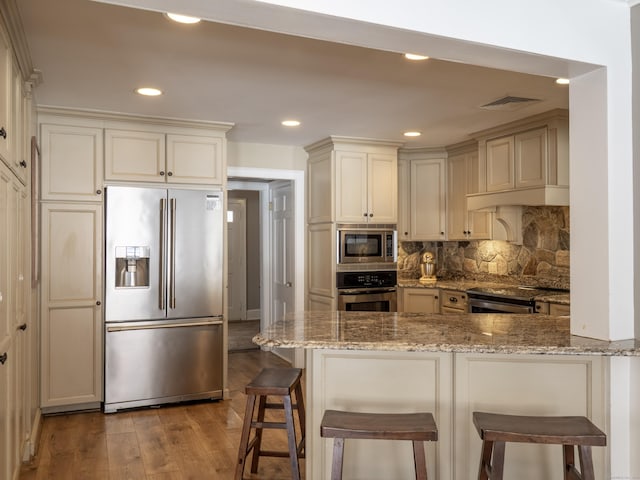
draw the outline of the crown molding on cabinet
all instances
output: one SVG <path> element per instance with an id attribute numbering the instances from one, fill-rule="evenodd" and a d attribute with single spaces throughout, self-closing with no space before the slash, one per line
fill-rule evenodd
<path id="1" fill-rule="evenodd" d="M 0 2 L 0 17 L 5 27 L 24 81 L 29 82 L 33 82 L 36 86 L 41 78 L 41 73 L 34 75 L 36 71 L 33 66 L 31 57 L 17 5 L 15 0 L 5 0 Z"/>

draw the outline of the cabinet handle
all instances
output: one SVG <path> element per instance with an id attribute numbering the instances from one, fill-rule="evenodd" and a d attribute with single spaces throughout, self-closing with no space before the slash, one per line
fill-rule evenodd
<path id="1" fill-rule="evenodd" d="M 27 164 L 25 160 L 23 160 L 19 162 L 19 165 L 24 168 L 27 168 Z"/>
<path id="2" fill-rule="evenodd" d="M 165 172 L 163 171 L 161 171 L 159 172 L 160 176 L 164 176 L 165 174 Z"/>
<path id="3" fill-rule="evenodd" d="M 24 323 L 20 325 L 19 325 L 17 329 L 23 331 L 25 331 L 27 329 L 27 325 L 28 324 Z"/>
<path id="4" fill-rule="evenodd" d="M 449 301 L 453 303 L 457 303 L 458 301 L 459 300 L 455 297 L 451 297 L 450 296 Z"/>
<path id="5" fill-rule="evenodd" d="M 0 356 L 0 364 L 4 365 L 8 357 L 8 356 L 7 352 L 5 352 L 1 355 Z"/>
<path id="6" fill-rule="evenodd" d="M 101 305 L 101 301 L 97 300 L 99 301 L 96 301 L 96 305 L 99 306 Z"/>
<path id="7" fill-rule="evenodd" d="M 4 138 L 5 140 L 7 137 L 7 133 L 4 127 L 1 127 L 0 130 L 0 136 Z"/>
<path id="8" fill-rule="evenodd" d="M 172 176 L 174 174 L 172 173 L 174 172 L 171 171 L 167 172 L 167 174 L 168 176 Z"/>
<path id="9" fill-rule="evenodd" d="M 102 192 L 99 188 L 97 191 L 96 189 L 96 194 L 99 195 L 103 194 L 102 193 Z"/>

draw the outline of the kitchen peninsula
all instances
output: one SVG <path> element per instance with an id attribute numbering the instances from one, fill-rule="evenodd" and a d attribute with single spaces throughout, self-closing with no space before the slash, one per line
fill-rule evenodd
<path id="1" fill-rule="evenodd" d="M 309 412 L 307 423 L 307 471 L 310 479 L 328 478 L 332 444 L 319 436 L 319 424 L 324 410 L 332 408 L 354 411 L 392 412 L 431 411 L 439 428 L 439 440 L 427 446 L 428 478 L 447 479 L 476 479 L 481 444 L 471 420 L 472 412 L 478 410 L 515 414 L 544 415 L 585 415 L 608 434 L 608 396 L 609 357 L 616 355 L 640 355 L 637 341 L 608 342 L 570 335 L 569 318 L 536 314 L 528 315 L 465 314 L 455 315 L 328 311 L 293 313 L 253 338 L 255 343 L 265 347 L 306 348 L 306 395 Z M 350 443 L 347 450 L 344 469 L 346 478 L 412 478 L 411 445 L 405 442 L 359 441 Z M 562 479 L 560 447 L 537 445 L 509 445 L 504 477 L 523 479 Z M 596 478 L 609 478 L 610 457 L 608 447 L 593 449 Z"/>

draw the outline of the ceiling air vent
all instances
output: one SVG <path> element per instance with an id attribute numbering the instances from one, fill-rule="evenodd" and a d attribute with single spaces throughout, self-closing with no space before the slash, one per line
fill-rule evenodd
<path id="1" fill-rule="evenodd" d="M 506 96 L 486 104 L 479 107 L 479 108 L 487 110 L 513 111 L 526 106 L 533 103 L 541 101 L 540 99 L 512 96 Z"/>

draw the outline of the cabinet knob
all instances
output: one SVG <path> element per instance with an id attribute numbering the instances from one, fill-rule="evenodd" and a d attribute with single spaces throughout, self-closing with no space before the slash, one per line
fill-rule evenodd
<path id="1" fill-rule="evenodd" d="M 434 299 L 438 299 L 438 296 L 436 295 L 435 294 Z"/>
<path id="2" fill-rule="evenodd" d="M 7 137 L 7 133 L 4 127 L 1 127 L 0 130 L 0 136 L 4 138 L 5 140 Z"/>
<path id="3" fill-rule="evenodd" d="M 19 165 L 24 168 L 27 168 L 27 164 L 25 160 L 23 160 L 19 162 Z"/>
<path id="4" fill-rule="evenodd" d="M 167 172 L 168 177 L 169 176 L 172 176 L 173 175 L 172 171 L 171 171 Z"/>
<path id="5" fill-rule="evenodd" d="M 99 188 L 97 191 L 96 189 L 96 194 L 99 195 L 103 194 L 102 193 L 102 192 Z"/>
<path id="6" fill-rule="evenodd" d="M 4 365 L 8 357 L 8 356 L 7 352 L 5 352 L 1 355 L 0 356 L 0 364 Z"/>
<path id="7" fill-rule="evenodd" d="M 18 326 L 18 330 L 25 331 L 27 329 L 27 325 L 28 324 L 24 323 Z"/>
<path id="8" fill-rule="evenodd" d="M 457 303 L 458 301 L 459 300 L 455 297 L 451 297 L 450 296 L 449 301 L 453 303 Z"/>
<path id="9" fill-rule="evenodd" d="M 404 235 L 408 235 L 408 231 L 407 233 L 405 230 Z"/>
<path id="10" fill-rule="evenodd" d="M 364 218 L 365 217 L 369 216 L 368 215 L 367 212 L 363 213 Z"/>
<path id="11" fill-rule="evenodd" d="M 369 213 L 369 217 L 373 217 L 373 213 Z"/>
<path id="12" fill-rule="evenodd" d="M 164 176 L 165 174 L 165 172 L 163 171 L 161 171 L 159 172 L 160 176 Z"/>
<path id="13" fill-rule="evenodd" d="M 99 306 L 101 305 L 101 301 L 97 300 L 99 301 L 96 301 L 96 305 Z"/>
<path id="14" fill-rule="evenodd" d="M 441 230 L 440 235 L 444 235 L 444 232 L 442 231 Z"/>

